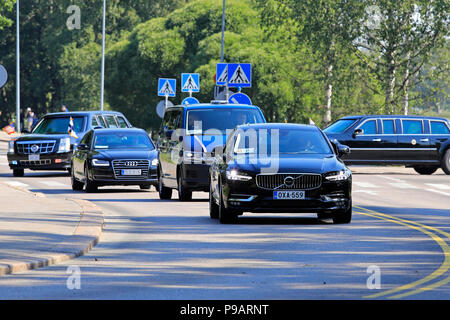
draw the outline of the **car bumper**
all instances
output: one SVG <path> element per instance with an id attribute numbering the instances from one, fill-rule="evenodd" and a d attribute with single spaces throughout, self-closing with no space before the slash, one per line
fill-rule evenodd
<path id="1" fill-rule="evenodd" d="M 158 185 L 157 167 L 151 167 L 146 175 L 129 177 L 125 176 L 116 176 L 113 171 L 109 166 L 108 168 L 93 168 L 91 172 L 93 180 L 96 184 L 100 186 L 113 185 L 154 185 L 154 186 Z"/>
<path id="2" fill-rule="evenodd" d="M 249 212 L 268 212 L 305 213 L 322 213 L 327 214 L 340 213 L 350 208 L 351 204 L 351 181 L 346 181 L 335 183 L 324 183 L 320 188 L 309 190 L 305 190 L 305 198 L 300 200 L 274 200 L 274 190 L 264 190 L 251 183 L 246 186 L 241 183 L 229 182 L 224 187 L 225 207 L 231 210 Z"/>
<path id="3" fill-rule="evenodd" d="M 72 152 L 67 153 L 47 154 L 41 154 L 38 160 L 30 160 L 29 155 L 20 155 L 9 153 L 7 155 L 8 162 L 10 169 L 19 169 L 42 170 L 65 170 L 71 167 Z"/>

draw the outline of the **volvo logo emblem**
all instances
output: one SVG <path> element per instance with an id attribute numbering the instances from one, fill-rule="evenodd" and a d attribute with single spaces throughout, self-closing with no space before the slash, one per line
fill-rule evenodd
<path id="1" fill-rule="evenodd" d="M 37 153 L 39 149 L 39 146 L 37 145 L 33 145 L 31 146 L 31 150 L 33 153 Z"/>
<path id="2" fill-rule="evenodd" d="M 284 179 L 284 183 L 287 187 L 291 187 L 293 186 L 295 181 L 293 177 L 289 176 Z"/>
<path id="3" fill-rule="evenodd" d="M 127 167 L 133 167 L 137 166 L 137 162 L 135 161 L 127 161 L 126 164 Z"/>

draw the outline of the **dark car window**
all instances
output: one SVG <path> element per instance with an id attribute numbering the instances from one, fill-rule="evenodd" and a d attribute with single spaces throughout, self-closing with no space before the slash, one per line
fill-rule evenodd
<path id="1" fill-rule="evenodd" d="M 163 130 L 174 130 L 176 127 L 176 123 L 178 118 L 177 115 L 182 112 L 181 111 L 173 110 L 169 110 L 165 112 L 165 113 L 162 125 Z"/>
<path id="2" fill-rule="evenodd" d="M 363 130 L 365 132 L 362 134 L 377 134 L 377 127 L 376 120 L 370 120 L 366 122 L 361 126 L 359 128 Z"/>
<path id="3" fill-rule="evenodd" d="M 403 134 L 422 134 L 423 132 L 422 120 L 402 120 L 403 130 Z"/>
<path id="4" fill-rule="evenodd" d="M 89 132 L 84 136 L 80 142 L 80 144 L 84 144 L 88 146 L 89 148 L 91 145 L 93 133 L 91 132 L 93 131 Z"/>
<path id="5" fill-rule="evenodd" d="M 356 119 L 341 119 L 324 129 L 324 132 L 329 133 L 342 133 L 346 130 L 352 125 L 356 122 Z"/>
<path id="6" fill-rule="evenodd" d="M 382 120 L 383 124 L 383 134 L 394 134 L 395 132 L 395 125 L 394 120 Z"/>
<path id="7" fill-rule="evenodd" d="M 118 128 L 118 126 L 115 120 L 114 116 L 110 115 L 107 115 L 103 117 L 105 118 L 109 128 Z"/>
<path id="8" fill-rule="evenodd" d="M 107 128 L 106 122 L 105 121 L 102 116 L 98 116 L 97 118 L 99 122 L 100 126 L 104 127 L 102 128 Z"/>
<path id="9" fill-rule="evenodd" d="M 118 123 L 120 128 L 128 128 L 128 125 L 124 118 L 120 116 L 118 116 L 117 119 Z"/>
<path id="10" fill-rule="evenodd" d="M 84 124 L 84 117 L 72 117 L 69 116 L 65 117 L 51 117 L 45 118 L 37 125 L 33 131 L 33 133 L 38 134 L 67 134 L 71 117 L 73 120 L 73 130 L 76 132 L 83 132 Z"/>
<path id="11" fill-rule="evenodd" d="M 95 116 L 93 118 L 92 116 L 91 125 L 92 127 L 96 127 L 100 126 Z"/>
<path id="12" fill-rule="evenodd" d="M 233 108 L 225 108 L 221 109 L 203 109 L 189 110 L 187 114 L 186 125 L 186 134 L 205 134 L 205 131 L 210 130 L 220 131 L 223 135 L 228 130 L 234 129 L 237 125 L 248 124 L 263 123 L 264 120 L 259 111 L 255 109 Z"/>
<path id="13" fill-rule="evenodd" d="M 430 122 L 431 126 L 431 133 L 434 134 L 450 134 L 450 131 L 446 124 L 444 122 L 436 121 L 432 121 Z"/>
<path id="14" fill-rule="evenodd" d="M 263 129 L 255 130 L 251 129 L 244 131 L 238 129 L 233 150 L 235 154 L 258 154 L 263 155 L 268 154 L 273 155 L 278 153 L 281 154 L 332 154 L 333 152 L 322 134 L 318 131 L 314 130 L 289 129 L 280 128 L 282 129 Z"/>
<path id="15" fill-rule="evenodd" d="M 110 132 L 106 133 L 96 133 L 94 140 L 94 149 L 97 150 L 125 149 L 144 149 L 153 150 L 154 147 L 150 139 L 146 134 L 137 132 Z"/>

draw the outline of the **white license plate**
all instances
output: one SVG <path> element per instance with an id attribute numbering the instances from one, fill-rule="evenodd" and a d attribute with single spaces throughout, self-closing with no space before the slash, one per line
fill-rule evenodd
<path id="1" fill-rule="evenodd" d="M 275 200 L 300 200 L 305 199 L 305 191 L 274 191 L 273 198 Z"/>
<path id="2" fill-rule="evenodd" d="M 39 161 L 40 159 L 40 155 L 38 154 L 32 154 L 28 156 L 28 160 L 31 161 Z"/>
<path id="3" fill-rule="evenodd" d="M 138 176 L 142 175 L 142 171 L 139 169 L 124 169 L 126 170 L 121 170 L 121 175 L 128 176 Z"/>

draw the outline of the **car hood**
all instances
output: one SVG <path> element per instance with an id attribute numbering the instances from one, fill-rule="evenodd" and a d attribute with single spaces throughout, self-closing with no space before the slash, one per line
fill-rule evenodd
<path id="1" fill-rule="evenodd" d="M 258 157 L 246 155 L 238 156 L 232 161 L 228 163 L 228 169 L 236 169 L 251 173 L 259 174 L 260 173 L 311 173 L 322 174 L 328 172 L 343 170 L 346 166 L 334 155 L 302 154 L 297 155 L 287 154 L 281 154 L 276 157 L 270 157 L 266 156 Z"/>
<path id="2" fill-rule="evenodd" d="M 157 151 L 155 150 L 150 151 L 146 150 L 102 150 L 100 151 L 93 151 L 93 157 L 95 158 L 109 160 L 152 160 L 157 158 Z"/>
<path id="3" fill-rule="evenodd" d="M 71 140 L 71 144 L 77 143 L 81 140 L 81 136 L 77 139 L 68 135 L 69 134 L 27 134 L 22 136 L 21 136 L 15 141 L 33 141 L 52 140 L 56 140 L 58 141 L 63 138 L 68 138 L 69 136 Z"/>

